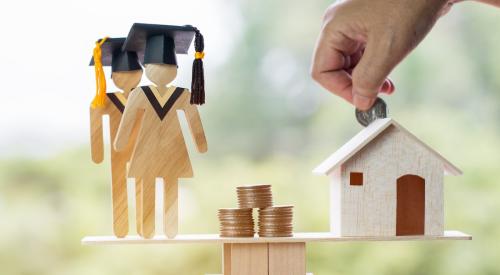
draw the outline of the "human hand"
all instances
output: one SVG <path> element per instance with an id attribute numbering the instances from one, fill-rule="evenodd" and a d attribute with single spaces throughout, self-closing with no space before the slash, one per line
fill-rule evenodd
<path id="1" fill-rule="evenodd" d="M 326 89 L 355 105 L 358 109 L 367 110 L 372 106 L 379 92 L 391 94 L 394 90 L 394 86 L 388 76 L 395 66 L 410 52 L 418 45 L 449 6 L 447 0 L 343 0 L 329 7 L 325 14 L 322 29 L 315 49 L 311 71 L 312 77 Z"/>

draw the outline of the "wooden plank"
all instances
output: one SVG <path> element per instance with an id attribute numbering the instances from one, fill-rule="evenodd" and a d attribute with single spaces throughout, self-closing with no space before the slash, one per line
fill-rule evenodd
<path id="1" fill-rule="evenodd" d="M 364 241 L 423 241 L 446 240 L 472 240 L 471 236 L 459 231 L 445 231 L 443 236 L 403 236 L 345 237 L 336 236 L 329 232 L 322 232 L 294 233 L 294 237 L 272 238 L 260 238 L 256 237 L 252 238 L 222 238 L 217 234 L 182 234 L 178 235 L 174 238 L 170 239 L 163 236 L 156 236 L 150 239 L 144 239 L 139 236 L 128 236 L 124 238 L 117 238 L 113 236 L 89 236 L 82 239 L 82 244 L 87 245 L 140 244 L 171 244 L 204 243 L 214 243 L 218 244 L 227 243 L 282 243 L 305 242 L 341 242 Z"/>
<path id="2" fill-rule="evenodd" d="M 225 271 L 224 272 L 225 275 L 269 275 L 268 270 L 268 243 L 234 243 L 229 245 L 231 246 L 229 258 L 230 262 L 229 267 L 229 272 Z"/>
<path id="3" fill-rule="evenodd" d="M 269 275 L 304 275 L 306 272 L 306 245 L 304 241 L 299 243 L 269 243 Z"/>

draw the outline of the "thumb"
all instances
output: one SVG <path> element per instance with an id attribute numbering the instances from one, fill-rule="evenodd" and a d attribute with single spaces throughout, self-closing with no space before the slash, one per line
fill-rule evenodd
<path id="1" fill-rule="evenodd" d="M 399 61 L 397 57 L 401 55 L 393 51 L 399 47 L 395 47 L 391 39 L 384 39 L 379 38 L 375 39 L 369 39 L 364 52 L 359 62 L 354 69 L 352 75 L 353 86 L 352 90 L 353 96 L 353 103 L 359 110 L 367 110 L 372 106 L 389 74 Z"/>

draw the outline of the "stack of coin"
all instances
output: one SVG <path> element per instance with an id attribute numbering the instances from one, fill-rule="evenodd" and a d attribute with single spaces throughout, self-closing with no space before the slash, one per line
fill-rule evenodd
<path id="1" fill-rule="evenodd" d="M 271 207 L 259 209 L 259 229 L 258 233 L 260 237 L 289 237 L 293 236 L 293 206 L 275 206 Z"/>
<path id="2" fill-rule="evenodd" d="M 271 189 L 271 185 L 255 185 L 253 186 L 243 186 L 237 187 L 237 192 L 239 208 L 264 208 L 269 207 L 273 205 L 273 201 Z"/>
<path id="3" fill-rule="evenodd" d="M 218 213 L 220 224 L 220 237 L 253 237 L 255 233 L 254 229 L 253 210 L 252 208 L 241 209 L 239 208 L 227 208 L 223 209 L 219 209 Z"/>

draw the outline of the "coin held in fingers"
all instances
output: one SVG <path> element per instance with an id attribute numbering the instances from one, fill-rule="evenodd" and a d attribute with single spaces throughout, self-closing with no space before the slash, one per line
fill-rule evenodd
<path id="1" fill-rule="evenodd" d="M 387 117 L 387 105 L 384 100 L 382 100 L 379 96 L 375 101 L 371 108 L 366 111 L 362 111 L 358 109 L 355 110 L 355 115 L 358 122 L 362 125 L 366 127 L 367 126 L 377 119 L 382 119 Z"/>

